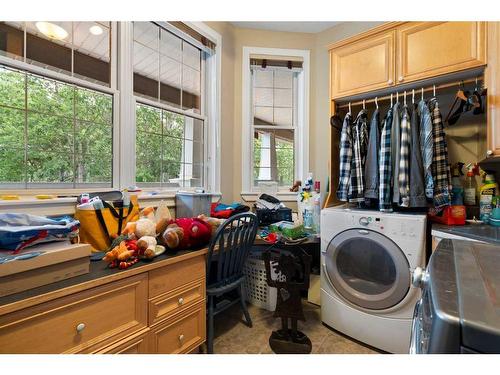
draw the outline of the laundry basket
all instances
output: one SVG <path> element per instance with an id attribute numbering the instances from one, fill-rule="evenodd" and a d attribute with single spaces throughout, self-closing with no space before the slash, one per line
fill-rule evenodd
<path id="1" fill-rule="evenodd" d="M 243 269 L 243 272 L 246 276 L 243 283 L 245 297 L 248 302 L 258 307 L 263 308 L 269 311 L 274 311 L 276 307 L 277 292 L 276 288 L 267 285 L 265 264 L 258 254 L 251 253 L 247 259 Z M 275 280 L 278 276 L 271 267 L 272 277 Z M 270 263 L 273 265 L 274 261 Z"/>

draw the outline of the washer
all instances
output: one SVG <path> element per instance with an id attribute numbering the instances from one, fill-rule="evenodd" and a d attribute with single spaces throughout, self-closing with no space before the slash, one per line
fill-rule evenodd
<path id="1" fill-rule="evenodd" d="M 325 324 L 351 337 L 374 347 L 393 353 L 409 353 L 412 319 L 415 306 L 420 297 L 420 289 L 411 285 L 411 273 L 417 267 L 425 267 L 426 215 L 418 214 L 385 213 L 374 211 L 338 207 L 321 210 L 321 317 Z"/>

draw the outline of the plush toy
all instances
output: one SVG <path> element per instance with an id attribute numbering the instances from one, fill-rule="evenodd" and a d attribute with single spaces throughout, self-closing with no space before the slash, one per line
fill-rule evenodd
<path id="1" fill-rule="evenodd" d="M 155 237 L 156 235 L 156 223 L 152 220 L 148 218 L 145 217 L 141 218 L 136 222 L 135 235 L 138 240 L 145 236 L 150 236 Z"/>
<path id="2" fill-rule="evenodd" d="M 213 217 L 207 217 L 206 215 L 202 214 L 197 217 L 197 218 L 202 220 L 209 224 L 210 225 L 212 229 L 211 234 L 213 236 L 217 230 L 219 226 L 223 224 L 225 221 L 225 219 L 221 219 Z"/>
<path id="3" fill-rule="evenodd" d="M 197 218 L 179 218 L 172 221 L 162 235 L 163 242 L 171 249 L 187 249 L 201 246 L 207 244 L 210 240 L 212 232 L 212 227 L 204 220 Z"/>
<path id="4" fill-rule="evenodd" d="M 109 263 L 116 260 L 120 261 L 124 261 L 128 259 L 135 255 L 134 251 L 128 249 L 125 241 L 121 241 L 119 245 L 113 248 L 112 250 L 107 252 L 103 258 L 103 260 Z"/>
<path id="5" fill-rule="evenodd" d="M 137 242 L 137 246 L 140 256 L 141 254 L 144 258 L 151 259 L 155 256 L 155 250 L 157 243 L 157 239 L 153 236 L 142 236 Z"/>

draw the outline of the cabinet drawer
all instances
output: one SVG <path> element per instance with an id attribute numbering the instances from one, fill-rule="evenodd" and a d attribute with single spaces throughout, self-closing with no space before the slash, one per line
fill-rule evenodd
<path id="1" fill-rule="evenodd" d="M 95 353 L 100 354 L 149 354 L 149 328 L 136 334 L 126 338 L 120 341 L 105 348 L 95 352 Z"/>
<path id="2" fill-rule="evenodd" d="M 143 274 L 111 283 L 58 299 L 0 317 L 0 353 L 58 353 L 91 352 L 147 327 L 147 275 Z"/>
<path id="3" fill-rule="evenodd" d="M 205 273 L 205 260 L 204 256 L 198 256 L 193 258 L 181 261 L 177 263 L 154 270 L 149 272 L 149 299 L 171 291 L 203 277 Z"/>
<path id="4" fill-rule="evenodd" d="M 150 348 L 153 353 L 166 354 L 174 354 L 190 352 L 205 341 L 205 303 L 200 303 L 184 313 L 175 319 L 167 321 L 152 329 L 150 336 Z"/>
<path id="5" fill-rule="evenodd" d="M 205 296 L 205 279 L 203 278 L 195 281 L 189 284 L 173 290 L 170 292 L 157 296 L 149 301 L 149 324 L 152 325 L 157 323 L 162 320 L 166 319 L 191 306 L 204 300 Z"/>

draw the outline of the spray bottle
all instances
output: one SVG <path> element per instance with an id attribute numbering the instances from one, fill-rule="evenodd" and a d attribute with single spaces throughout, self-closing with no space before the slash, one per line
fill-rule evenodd
<path id="1" fill-rule="evenodd" d="M 476 206 L 477 204 L 478 189 L 476 180 L 475 176 L 477 173 L 477 168 L 470 163 L 466 165 L 467 172 L 464 184 L 464 204 L 467 206 Z"/>
<path id="2" fill-rule="evenodd" d="M 460 177 L 462 173 L 462 168 L 464 164 L 460 162 L 452 166 L 452 181 L 451 204 L 454 205 L 463 205 L 463 195 L 464 191 L 461 179 Z"/>

